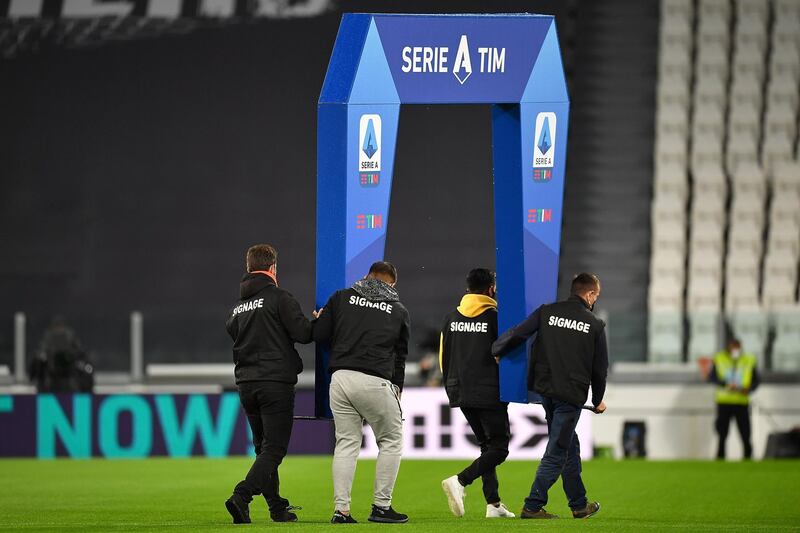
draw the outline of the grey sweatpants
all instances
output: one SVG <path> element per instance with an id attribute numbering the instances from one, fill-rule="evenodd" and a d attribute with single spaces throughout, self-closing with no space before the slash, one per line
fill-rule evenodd
<path id="1" fill-rule="evenodd" d="M 333 475 L 335 510 L 350 511 L 351 490 L 357 462 L 362 443 L 362 421 L 366 420 L 374 432 L 379 451 L 376 466 L 374 489 L 374 504 L 383 507 L 391 505 L 392 493 L 399 469 L 402 451 L 402 418 L 399 400 L 392 383 L 388 380 L 351 370 L 337 370 L 332 376 L 330 388 L 330 403 L 335 423 L 336 442 L 332 467 Z"/>

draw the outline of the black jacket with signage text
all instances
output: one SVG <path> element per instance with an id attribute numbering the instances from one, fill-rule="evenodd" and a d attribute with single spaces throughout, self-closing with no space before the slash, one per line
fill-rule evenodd
<path id="1" fill-rule="evenodd" d="M 405 373 L 405 361 L 407 357 L 410 323 L 408 310 L 400 303 L 398 294 L 393 287 L 377 279 L 365 279 L 357 282 L 350 288 L 337 291 L 331 296 L 313 327 L 313 337 L 316 343 L 330 344 L 329 373 L 344 369 L 357 371 L 389 380 L 402 389 Z"/>
<path id="2" fill-rule="evenodd" d="M 273 381 L 296 384 L 298 375 L 303 369 L 302 361 L 294 346 L 295 341 L 305 345 L 311 341 L 312 324 L 304 315 L 297 300 L 287 291 L 278 287 L 272 277 L 259 273 L 247 273 L 240 283 L 240 301 L 232 310 L 225 327 L 234 342 L 233 351 L 236 384 L 251 381 Z"/>
<path id="3" fill-rule="evenodd" d="M 495 300 L 486 295 L 474 294 L 465 294 L 456 310 L 445 316 L 440 337 L 440 361 L 445 389 L 452 407 L 503 409 L 508 405 L 500 401 L 499 392 L 499 376 L 498 365 L 491 353 L 491 345 L 497 337 L 497 304 Z"/>
<path id="4" fill-rule="evenodd" d="M 606 386 L 608 356 L 604 322 L 593 314 L 584 300 L 577 296 L 572 296 L 567 300 L 541 306 L 522 322 L 502 334 L 492 346 L 492 355 L 501 357 L 536 334 L 529 365 L 528 388 L 542 395 L 579 405 L 586 403 L 590 383 L 592 388 L 592 405 L 597 406 L 602 401 Z"/>

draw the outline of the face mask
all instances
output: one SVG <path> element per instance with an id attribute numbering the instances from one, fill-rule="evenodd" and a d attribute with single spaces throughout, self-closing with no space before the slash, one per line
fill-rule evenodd
<path id="1" fill-rule="evenodd" d="M 737 359 L 739 358 L 741 354 L 741 350 L 739 349 L 734 349 L 732 350 L 731 351 L 731 356 L 733 359 Z"/>

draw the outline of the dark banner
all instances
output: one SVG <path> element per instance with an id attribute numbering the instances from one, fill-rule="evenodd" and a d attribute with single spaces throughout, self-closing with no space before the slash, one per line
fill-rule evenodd
<path id="1" fill-rule="evenodd" d="M 0 396 L 0 457 L 77 458 L 95 457 L 118 458 L 135 458 L 155 456 L 185 457 L 192 456 L 221 457 L 231 455 L 250 455 L 254 453 L 250 430 L 235 391 L 219 394 L 120 394 L 110 395 L 68 394 L 12 395 Z M 332 452 L 332 426 L 331 422 L 297 420 L 295 424 L 289 448 L 289 454 L 327 454 Z M 312 412 L 314 397 L 312 391 L 297 391 L 296 412 Z"/>

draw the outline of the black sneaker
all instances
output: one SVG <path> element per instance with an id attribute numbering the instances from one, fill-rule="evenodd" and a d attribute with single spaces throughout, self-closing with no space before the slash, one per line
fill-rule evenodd
<path id="1" fill-rule="evenodd" d="M 398 513 L 390 506 L 385 509 L 377 506 L 373 504 L 371 513 L 367 520 L 372 522 L 387 523 L 406 523 L 408 520 L 408 516 L 404 514 Z"/>
<path id="2" fill-rule="evenodd" d="M 299 519 L 296 514 L 291 511 L 296 510 L 301 510 L 302 508 L 298 506 L 289 506 L 284 509 L 278 511 L 272 512 L 271 510 L 270 515 L 272 521 L 277 522 L 295 522 Z"/>
<path id="3" fill-rule="evenodd" d="M 337 510 L 333 515 L 330 522 L 333 524 L 337 524 L 358 523 L 350 514 L 346 515 Z"/>
<path id="4" fill-rule="evenodd" d="M 234 524 L 251 523 L 251 520 L 249 514 L 249 505 L 244 501 L 242 497 L 234 493 L 225 503 L 226 508 L 232 517 Z"/>

